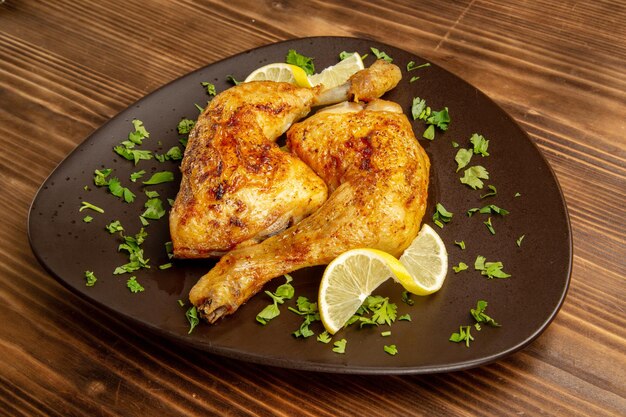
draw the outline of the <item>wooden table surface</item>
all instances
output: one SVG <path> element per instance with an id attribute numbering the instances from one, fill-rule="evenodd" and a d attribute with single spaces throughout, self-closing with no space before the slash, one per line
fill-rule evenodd
<path id="1" fill-rule="evenodd" d="M 0 194 L 4 213 L 0 233 L 0 415 L 121 415 L 125 416 L 232 415 L 336 416 L 341 415 L 626 415 L 626 242 L 626 3 L 622 1 L 530 0 L 388 1 L 193 1 L 189 0 L 29 1 L 7 0 L 0 5 Z M 93 131 L 142 96 L 195 69 L 249 49 L 281 40 L 318 35 L 365 37 L 400 47 L 446 68 L 482 90 L 510 113 L 539 147 L 557 174 L 569 209 L 574 239 L 573 270 L 569 292 L 561 311 L 545 333 L 525 349 L 494 364 L 466 371 L 439 375 L 369 377 L 292 371 L 250 364 L 208 355 L 152 336 L 74 296 L 43 270 L 32 253 L 27 238 L 27 210 L 38 188 L 55 166 Z"/>

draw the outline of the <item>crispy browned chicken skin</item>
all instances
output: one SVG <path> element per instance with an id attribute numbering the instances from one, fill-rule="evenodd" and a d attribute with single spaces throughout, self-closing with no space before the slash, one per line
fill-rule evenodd
<path id="1" fill-rule="evenodd" d="M 203 258 L 222 255 L 235 248 L 253 244 L 281 231 L 315 211 L 327 198 L 327 186 L 310 168 L 295 156 L 280 149 L 274 142 L 290 125 L 308 114 L 312 106 L 335 103 L 353 96 L 365 100 L 376 99 L 398 83 L 401 71 L 395 66 L 379 60 L 371 67 L 356 74 L 343 86 L 329 90 L 322 88 L 300 88 L 288 83 L 264 82 L 244 83 L 224 91 L 212 100 L 200 116 L 189 137 L 188 145 L 181 165 L 182 175 L 180 189 L 170 214 L 170 227 L 174 256 L 181 258 Z"/>
<path id="2" fill-rule="evenodd" d="M 225 255 L 191 290 L 190 299 L 202 317 L 211 322 L 233 312 L 273 278 L 304 267 L 329 263 L 338 255 L 353 248 L 368 247 L 380 249 L 399 256 L 418 233 L 426 204 L 430 162 L 426 154 L 415 138 L 410 123 L 397 104 L 380 100 L 373 102 L 364 108 L 355 104 L 327 109 L 292 127 L 288 133 L 288 145 L 294 153 L 316 172 L 326 183 L 331 194 L 327 201 L 310 216 L 288 229 L 256 245 L 234 250 Z"/>
<path id="3" fill-rule="evenodd" d="M 288 83 L 254 82 L 231 88 L 215 97 L 200 116 L 190 135 L 181 168 L 183 174 L 180 189 L 170 214 L 170 231 L 175 256 L 181 258 L 201 258 L 220 255 L 236 247 L 255 243 L 302 219 L 317 209 L 327 198 L 326 185 L 309 167 L 292 154 L 282 151 L 274 142 L 293 122 L 308 114 L 319 92 L 317 89 L 299 88 Z"/>

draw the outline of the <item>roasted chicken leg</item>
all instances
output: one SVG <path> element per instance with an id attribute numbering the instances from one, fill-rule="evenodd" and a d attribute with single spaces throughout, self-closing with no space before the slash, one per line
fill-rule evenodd
<path id="1" fill-rule="evenodd" d="M 360 247 L 377 248 L 399 256 L 417 235 L 425 211 L 430 163 L 427 155 L 414 136 L 410 123 L 398 104 L 376 99 L 367 106 L 353 103 L 327 109 L 292 127 L 287 134 L 288 147 L 324 180 L 331 194 L 327 201 L 310 216 L 286 230 L 256 245 L 233 250 L 224 256 L 191 290 L 190 299 L 201 316 L 211 323 L 233 312 L 271 279 L 304 267 L 325 264 L 347 250 Z"/>
<path id="2" fill-rule="evenodd" d="M 229 89 L 215 97 L 200 116 L 190 135 L 181 166 L 182 174 L 180 189 L 170 214 L 170 229 L 174 256 L 181 258 L 202 258 L 222 255 L 232 249 L 256 243 L 287 228 L 315 211 L 327 199 L 327 188 L 323 181 L 305 164 L 295 156 L 280 149 L 274 141 L 294 122 L 307 115 L 313 106 L 331 104 L 353 96 L 367 100 L 380 96 L 398 83 L 400 72 L 397 66 L 378 61 L 369 68 L 358 73 L 346 84 L 335 89 L 324 90 L 323 86 L 312 88 L 300 88 L 287 83 L 265 82 L 244 83 Z"/>

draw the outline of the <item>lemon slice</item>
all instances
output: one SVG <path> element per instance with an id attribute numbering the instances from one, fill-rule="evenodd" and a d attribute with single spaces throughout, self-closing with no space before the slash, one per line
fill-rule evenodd
<path id="1" fill-rule="evenodd" d="M 408 271 L 395 257 L 383 251 L 366 248 L 347 251 L 336 258 L 327 266 L 321 281 L 318 297 L 318 307 L 321 319 L 327 331 L 332 334 L 336 333 L 352 316 L 356 312 L 363 302 L 380 284 L 393 277 L 400 281 L 412 281 Z"/>
<path id="2" fill-rule="evenodd" d="M 323 85 L 325 90 L 344 84 L 353 74 L 360 70 L 365 69 L 360 55 L 357 53 L 353 53 L 338 63 L 321 71 L 320 73 L 309 76 L 308 79 L 311 85 L 314 86 L 321 84 Z"/>
<path id="3" fill-rule="evenodd" d="M 312 87 L 305 71 L 301 68 L 294 65 L 283 63 L 272 63 L 259 68 L 252 72 L 243 82 L 258 81 L 266 81 L 285 82 L 295 84 L 301 87 Z"/>
<path id="4" fill-rule="evenodd" d="M 447 274 L 448 262 L 446 248 L 438 234 L 428 225 L 424 225 L 417 236 L 399 259 L 383 251 L 367 248 L 350 250 L 340 255 L 328 265 L 321 280 L 318 297 L 318 307 L 323 325 L 329 333 L 333 334 L 343 327 L 365 300 L 377 287 L 388 279 L 393 278 L 408 291 L 417 295 L 428 295 L 440 289 Z"/>
<path id="5" fill-rule="evenodd" d="M 427 295 L 435 292 L 439 290 L 443 284 L 448 270 L 448 256 L 444 243 L 436 232 L 428 225 L 425 223 L 419 233 L 412 243 L 403 253 L 399 260 L 406 268 L 409 272 L 413 280 L 409 281 L 399 280 L 405 289 L 410 292 L 417 295 Z"/>

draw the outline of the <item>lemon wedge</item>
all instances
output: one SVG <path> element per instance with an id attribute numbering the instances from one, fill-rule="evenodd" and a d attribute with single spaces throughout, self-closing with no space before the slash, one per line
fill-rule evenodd
<path id="1" fill-rule="evenodd" d="M 403 253 L 399 260 L 407 269 L 412 279 L 411 281 L 404 281 L 400 280 L 400 282 L 407 291 L 417 295 L 426 295 L 431 294 L 439 290 L 443 285 L 448 269 L 448 258 L 447 251 L 443 242 L 434 229 L 425 223 L 419 233 L 408 248 Z"/>
<path id="2" fill-rule="evenodd" d="M 321 281 L 318 297 L 318 307 L 321 319 L 327 331 L 332 334 L 336 333 L 352 316 L 358 309 L 365 299 L 381 284 L 391 277 L 407 280 L 412 279 L 404 266 L 393 256 L 385 252 L 373 249 L 364 248 L 350 250 L 337 257 L 327 266 Z"/>
<path id="3" fill-rule="evenodd" d="M 394 278 L 398 282 L 408 291 L 417 295 L 428 295 L 440 289 L 446 277 L 448 262 L 445 246 L 435 231 L 429 225 L 424 225 L 415 239 L 399 259 L 385 252 L 369 248 L 354 249 L 341 254 L 328 265 L 321 280 L 318 296 L 318 307 L 323 325 L 330 334 L 334 334 L 344 326 L 365 300 L 377 287 L 390 278 Z"/>
<path id="4" fill-rule="evenodd" d="M 353 53 L 338 63 L 323 70 L 317 74 L 310 75 L 308 79 L 311 85 L 314 86 L 322 84 L 325 90 L 330 89 L 343 84 L 355 73 L 360 70 L 365 69 L 360 55 L 357 53 Z"/>
<path id="5" fill-rule="evenodd" d="M 266 81 L 285 82 L 295 84 L 301 87 L 312 87 L 306 73 L 302 68 L 294 65 L 283 63 L 272 63 L 259 68 L 252 72 L 243 82 L 258 81 Z"/>

